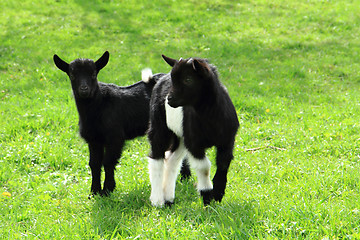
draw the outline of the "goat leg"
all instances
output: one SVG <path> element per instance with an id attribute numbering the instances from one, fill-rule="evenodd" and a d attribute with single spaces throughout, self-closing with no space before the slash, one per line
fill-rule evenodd
<path id="1" fill-rule="evenodd" d="M 231 146 L 231 148 L 221 149 L 217 148 L 217 154 L 216 159 L 217 169 L 215 175 L 213 179 L 213 196 L 215 201 L 221 202 L 222 199 L 225 193 L 225 191 L 227 180 L 227 174 L 230 164 L 231 160 L 233 159 L 232 148 Z"/>
<path id="2" fill-rule="evenodd" d="M 183 161 L 180 172 L 181 178 L 180 180 L 182 181 L 186 180 L 190 178 L 191 174 L 190 166 L 189 165 L 188 160 L 186 157 Z"/>
<path id="3" fill-rule="evenodd" d="M 104 185 L 103 189 L 101 193 L 102 195 L 107 196 L 112 192 L 113 192 L 116 186 L 114 175 L 115 168 L 121 155 L 123 144 L 124 143 L 120 143 L 109 146 L 105 146 L 105 154 L 103 164 L 105 172 L 105 176 Z"/>
<path id="4" fill-rule="evenodd" d="M 101 169 L 104 150 L 103 146 L 100 144 L 93 143 L 89 143 L 88 145 L 90 154 L 89 166 L 90 166 L 92 178 L 91 191 L 92 194 L 95 195 L 99 194 L 101 191 Z"/>

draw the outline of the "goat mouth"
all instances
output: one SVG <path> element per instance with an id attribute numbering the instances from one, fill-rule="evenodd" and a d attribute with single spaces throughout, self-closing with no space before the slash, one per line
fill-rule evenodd
<path id="1" fill-rule="evenodd" d="M 179 107 L 184 106 L 186 105 L 186 101 L 180 97 L 181 98 L 175 97 L 173 96 L 175 95 L 169 94 L 166 97 L 166 98 L 168 105 L 172 107 L 172 108 L 176 108 Z"/>
<path id="2" fill-rule="evenodd" d="M 176 108 L 182 106 L 180 104 L 172 102 L 169 101 L 168 103 L 171 107 Z"/>
<path id="3" fill-rule="evenodd" d="M 182 101 L 173 100 L 175 99 L 171 98 L 169 100 L 168 98 L 168 103 L 171 107 L 176 108 L 184 105 L 180 102 Z"/>
<path id="4" fill-rule="evenodd" d="M 78 94 L 81 98 L 88 98 L 90 95 L 90 91 L 79 91 Z"/>

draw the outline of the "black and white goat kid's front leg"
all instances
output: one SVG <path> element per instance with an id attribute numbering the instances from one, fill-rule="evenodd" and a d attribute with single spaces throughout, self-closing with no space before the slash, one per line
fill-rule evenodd
<path id="1" fill-rule="evenodd" d="M 149 174 L 151 186 L 151 192 L 150 199 L 153 206 L 161 207 L 165 205 L 169 206 L 174 203 L 176 182 L 181 166 L 183 160 L 187 154 L 187 152 L 184 146 L 183 141 L 180 141 L 178 146 L 174 152 L 167 152 L 166 158 L 159 158 L 155 159 L 149 157 Z"/>
<path id="2" fill-rule="evenodd" d="M 169 206 L 173 204 L 174 203 L 175 195 L 176 181 L 180 171 L 182 164 L 183 160 L 186 156 L 187 155 L 187 151 L 185 147 L 182 139 L 181 138 L 178 148 L 173 152 L 171 152 L 169 156 L 165 159 L 164 172 L 163 188 L 164 194 L 165 205 Z"/>
<path id="3" fill-rule="evenodd" d="M 149 175 L 151 186 L 151 191 L 150 200 L 152 205 L 155 206 L 159 207 L 163 206 L 165 202 L 164 199 L 163 185 L 164 167 L 164 158 L 160 159 L 155 159 L 150 157 L 148 158 L 149 164 L 148 166 L 149 170 Z"/>

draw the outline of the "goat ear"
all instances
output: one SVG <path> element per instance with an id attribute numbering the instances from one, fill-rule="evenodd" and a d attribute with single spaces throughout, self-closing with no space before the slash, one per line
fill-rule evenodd
<path id="1" fill-rule="evenodd" d="M 107 51 L 94 63 L 96 64 L 97 72 L 98 72 L 107 65 L 107 64 L 109 60 L 109 52 Z"/>
<path id="2" fill-rule="evenodd" d="M 164 55 L 162 55 L 163 59 L 172 67 L 178 62 L 176 59 L 173 59 L 168 57 Z"/>
<path id="3" fill-rule="evenodd" d="M 69 72 L 69 64 L 64 61 L 59 57 L 55 54 L 53 57 L 54 62 L 57 67 L 61 70 L 67 73 Z"/>
<path id="4" fill-rule="evenodd" d="M 195 59 L 194 59 L 192 63 L 193 68 L 194 70 L 199 72 L 205 74 L 209 72 L 209 68 L 206 63 L 200 62 L 199 60 Z"/>

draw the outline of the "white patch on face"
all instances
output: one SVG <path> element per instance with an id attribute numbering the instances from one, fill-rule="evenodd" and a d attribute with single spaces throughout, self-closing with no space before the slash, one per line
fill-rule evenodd
<path id="1" fill-rule="evenodd" d="M 151 186 L 151 194 L 150 199 L 153 206 L 160 207 L 164 205 L 164 199 L 163 186 L 164 164 L 164 160 L 162 159 L 156 159 L 148 158 L 149 162 L 149 174 Z"/>
<path id="2" fill-rule="evenodd" d="M 189 153 L 188 156 L 189 162 L 192 168 L 194 168 L 197 175 L 197 181 L 198 181 L 197 185 L 197 189 L 198 191 L 205 190 L 210 190 L 214 188 L 210 179 L 210 173 L 211 163 L 209 159 L 206 156 L 202 159 L 197 159 Z"/>
<path id="3" fill-rule="evenodd" d="M 179 107 L 175 108 L 171 107 L 168 103 L 168 97 L 166 97 L 165 104 L 166 117 L 166 121 L 168 128 L 174 132 L 177 136 L 182 137 L 183 135 L 183 107 Z"/>
<path id="4" fill-rule="evenodd" d="M 163 184 L 164 194 L 165 201 L 173 202 L 175 197 L 175 191 L 176 181 L 178 174 L 179 174 L 182 162 L 187 153 L 187 151 L 182 140 L 181 140 L 178 148 L 172 153 L 167 157 L 169 158 L 165 160 L 165 165 L 164 180 Z"/>

